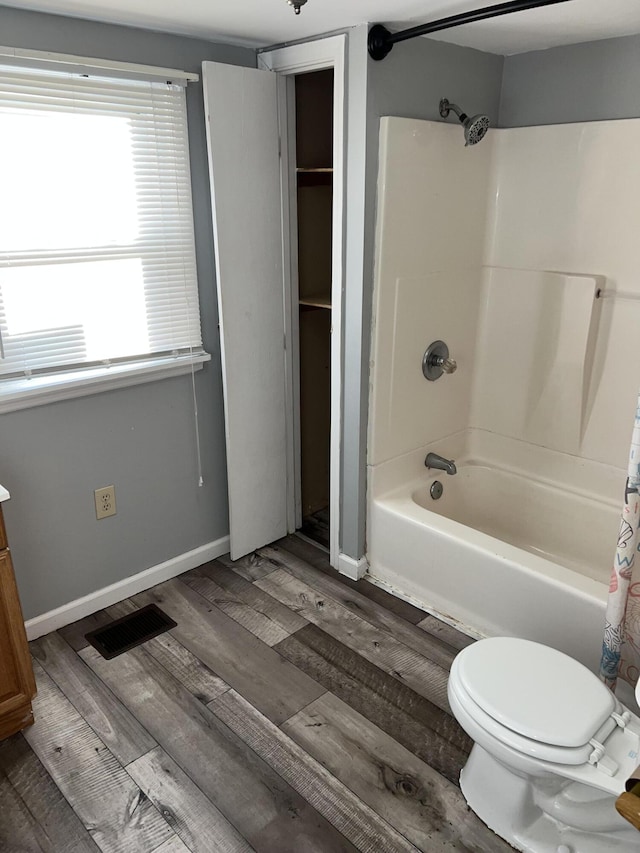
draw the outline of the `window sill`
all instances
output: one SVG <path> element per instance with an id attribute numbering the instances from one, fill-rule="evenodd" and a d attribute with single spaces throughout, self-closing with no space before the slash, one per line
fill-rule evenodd
<path id="1" fill-rule="evenodd" d="M 60 401 L 94 394 L 190 373 L 192 369 L 201 370 L 205 362 L 209 361 L 211 357 L 208 353 L 201 352 L 190 355 L 154 358 L 128 363 L 114 364 L 107 367 L 93 367 L 65 373 L 42 375 L 27 379 L 23 378 L 0 380 L 0 414 Z"/>

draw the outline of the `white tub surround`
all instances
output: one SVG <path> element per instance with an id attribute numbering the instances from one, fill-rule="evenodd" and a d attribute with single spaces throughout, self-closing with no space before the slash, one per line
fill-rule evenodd
<path id="1" fill-rule="evenodd" d="M 626 468 L 630 435 L 640 377 L 640 367 L 635 348 L 636 333 L 640 323 L 640 279 L 638 275 L 637 236 L 640 231 L 640 171 L 637 167 L 637 153 L 640 148 L 640 119 L 496 130 L 492 136 L 493 151 L 489 223 L 485 242 L 484 264 L 491 267 L 560 271 L 574 275 L 603 276 L 608 297 L 602 300 L 595 323 L 590 384 L 585 390 L 583 436 L 575 455 Z"/>
<path id="2" fill-rule="evenodd" d="M 372 580 L 479 635 L 506 634 L 549 643 L 596 670 L 600 654 L 609 572 L 615 550 L 629 436 L 640 376 L 634 332 L 640 322 L 640 292 L 635 235 L 640 231 L 640 174 L 635 165 L 640 138 L 640 120 L 490 130 L 481 144 L 465 149 L 455 125 L 384 117 L 381 127 L 368 456 L 369 472 L 367 554 Z M 458 370 L 431 383 L 422 376 L 421 361 L 426 348 L 437 339 L 445 340 Z M 427 472 L 423 462 L 429 450 L 456 461 L 459 474 Z M 438 503 L 428 493 L 433 473 L 445 487 Z"/>
<path id="3" fill-rule="evenodd" d="M 607 285 L 604 277 L 489 267 L 484 267 L 480 294 L 481 312 L 478 319 L 475 361 L 473 368 L 473 393 L 470 423 L 474 426 L 542 446 L 578 455 L 588 418 L 587 401 L 592 387 L 595 349 L 602 301 L 595 295 Z"/>
<path id="4" fill-rule="evenodd" d="M 466 428 L 481 428 L 624 469 L 640 374 L 634 350 L 635 330 L 640 322 L 640 296 L 635 235 L 640 231 L 640 175 L 634 164 L 640 141 L 640 119 L 542 127 L 491 130 L 478 146 L 459 145 L 459 128 L 443 123 L 383 117 L 380 134 L 380 161 L 368 454 L 371 466 Z M 436 339 L 444 339 L 459 367 L 455 374 L 431 383 L 424 380 L 419 366 L 426 347 Z M 605 291 L 602 299 L 593 298 L 598 290 Z"/>
<path id="5" fill-rule="evenodd" d="M 477 320 L 480 309 L 480 294 L 491 159 L 490 135 L 479 145 L 467 147 L 460 143 L 460 127 L 439 123 L 382 118 L 381 141 L 368 453 L 371 466 L 466 427 L 470 416 L 473 375 L 468 366 L 474 363 Z M 420 364 L 426 347 L 438 338 L 446 342 L 459 367 L 457 372 L 436 382 L 425 381 Z"/>

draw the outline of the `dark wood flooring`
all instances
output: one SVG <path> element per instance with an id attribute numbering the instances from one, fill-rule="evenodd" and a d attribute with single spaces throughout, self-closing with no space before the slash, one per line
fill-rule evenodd
<path id="1" fill-rule="evenodd" d="M 456 782 L 472 743 L 450 714 L 446 694 L 447 673 L 456 651 L 472 641 L 448 626 L 368 583 L 347 581 L 329 568 L 326 554 L 297 537 L 290 537 L 238 561 L 217 560 L 31 643 L 38 686 L 34 727 L 0 744 L 0 851 L 11 853 L 188 853 L 251 851 L 286 853 L 414 851 L 510 851 L 467 809 Z M 154 601 L 178 623 L 176 628 L 112 660 L 106 661 L 83 638 L 87 631 Z"/>
<path id="2" fill-rule="evenodd" d="M 300 533 L 317 543 L 326 549 L 330 548 L 330 517 L 329 508 L 327 507 L 303 518 Z"/>

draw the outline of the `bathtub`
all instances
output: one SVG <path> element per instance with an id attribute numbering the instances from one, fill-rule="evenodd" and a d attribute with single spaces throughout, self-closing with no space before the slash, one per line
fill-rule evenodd
<path id="1" fill-rule="evenodd" d="M 625 471 L 478 430 L 468 430 L 369 469 L 368 546 L 369 579 L 473 636 L 512 635 L 546 643 L 578 659 L 595 672 L 599 662 L 610 568 L 615 550 L 625 478 Z M 456 460 L 458 473 L 453 476 L 423 467 L 428 450 Z M 436 479 L 444 486 L 441 499 L 433 500 L 429 489 Z"/>

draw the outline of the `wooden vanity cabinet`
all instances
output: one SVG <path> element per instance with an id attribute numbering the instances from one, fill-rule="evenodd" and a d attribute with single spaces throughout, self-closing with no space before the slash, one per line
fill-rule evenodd
<path id="1" fill-rule="evenodd" d="M 0 739 L 8 737 L 33 723 L 31 702 L 36 692 L 32 666 L 24 627 L 24 623 L 6 533 L 2 511 L 0 503 Z"/>

